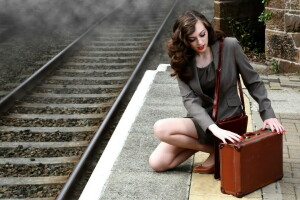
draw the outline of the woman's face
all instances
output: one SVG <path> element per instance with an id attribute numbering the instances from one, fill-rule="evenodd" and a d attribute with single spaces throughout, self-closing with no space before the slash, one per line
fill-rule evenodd
<path id="1" fill-rule="evenodd" d="M 207 30 L 203 24 L 199 19 L 195 25 L 195 32 L 188 36 L 188 40 L 191 47 L 197 54 L 203 53 L 207 51 L 208 47 L 208 34 Z"/>

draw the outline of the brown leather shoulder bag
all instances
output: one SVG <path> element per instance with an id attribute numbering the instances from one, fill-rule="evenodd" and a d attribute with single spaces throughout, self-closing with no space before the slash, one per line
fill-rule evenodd
<path id="1" fill-rule="evenodd" d="M 243 93 L 240 79 L 238 74 L 238 84 L 239 92 L 242 103 L 242 107 L 243 111 L 234 115 L 230 117 L 218 120 L 217 118 L 218 114 L 219 95 L 220 83 L 222 67 L 222 53 L 223 45 L 224 41 L 222 40 L 220 41 L 219 54 L 218 67 L 216 71 L 216 83 L 214 95 L 212 118 L 220 128 L 242 135 L 246 132 L 247 128 L 248 121 L 248 117 L 245 112 L 245 106 Z M 220 177 L 219 151 L 219 145 L 222 141 L 219 139 L 215 137 L 215 173 L 214 175 L 215 179 L 219 179 Z"/>

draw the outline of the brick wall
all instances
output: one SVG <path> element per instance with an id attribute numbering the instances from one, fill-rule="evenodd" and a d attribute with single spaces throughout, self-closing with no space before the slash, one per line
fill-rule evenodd
<path id="1" fill-rule="evenodd" d="M 266 55 L 269 60 L 275 60 L 279 66 L 279 72 L 300 72 L 300 0 L 269 0 L 265 8 L 266 11 L 272 13 L 271 19 L 266 22 L 266 29 L 261 31 L 265 33 L 265 51 Z M 215 28 L 223 30 L 229 36 L 233 36 L 232 28 L 228 20 L 231 18 L 250 18 L 254 22 L 258 20 L 258 17 L 264 8 L 261 0 L 214 0 L 214 17 L 213 24 Z M 257 26 L 255 28 L 259 29 L 261 27 Z"/>
<path id="2" fill-rule="evenodd" d="M 272 13 L 271 19 L 266 22 L 265 41 L 266 39 L 265 48 L 266 56 L 277 61 L 279 65 L 279 72 L 300 72 L 300 0 L 269 0 L 266 6 L 266 11 Z"/>

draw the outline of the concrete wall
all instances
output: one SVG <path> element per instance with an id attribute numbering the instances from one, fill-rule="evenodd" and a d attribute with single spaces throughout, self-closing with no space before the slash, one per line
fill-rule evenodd
<path id="1" fill-rule="evenodd" d="M 266 56 L 275 60 L 278 61 L 279 67 L 279 72 L 300 72 L 300 0 L 269 0 L 266 6 L 266 11 L 272 13 L 271 19 L 266 22 L 266 26 L 265 37 L 266 40 L 265 47 Z"/>

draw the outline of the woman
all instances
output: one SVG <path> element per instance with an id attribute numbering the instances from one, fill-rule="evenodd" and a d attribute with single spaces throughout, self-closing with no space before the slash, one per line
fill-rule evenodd
<path id="1" fill-rule="evenodd" d="M 174 168 L 186 160 L 196 152 L 201 151 L 209 153 L 207 160 L 199 166 L 194 168 L 194 172 L 203 173 L 214 173 L 214 157 L 213 138 L 216 137 L 225 143 L 226 141 L 235 142 L 241 140 L 241 136 L 235 133 L 219 128 L 211 118 L 215 84 L 215 70 L 217 66 L 218 59 L 219 41 L 224 38 L 223 52 L 222 61 L 222 72 L 220 88 L 219 110 L 218 119 L 229 117 L 237 113 L 241 112 L 241 102 L 238 96 L 237 89 L 237 77 L 240 73 L 244 83 L 252 97 L 258 102 L 260 115 L 264 122 L 263 130 L 268 124 L 271 130 L 281 134 L 285 132 L 284 128 L 275 117 L 270 101 L 267 97 L 267 92 L 262 81 L 257 73 L 253 69 L 249 63 L 238 42 L 235 38 L 225 38 L 223 32 L 214 30 L 212 26 L 203 15 L 195 11 L 187 11 L 178 17 L 173 27 L 173 32 L 172 37 L 168 44 L 168 53 L 171 59 L 171 66 L 174 71 L 170 76 L 176 76 L 184 105 L 188 112 L 188 116 L 184 118 L 170 118 L 157 121 L 154 126 L 154 134 L 162 141 L 151 155 L 149 159 L 150 166 L 156 171 L 163 171 Z"/>

